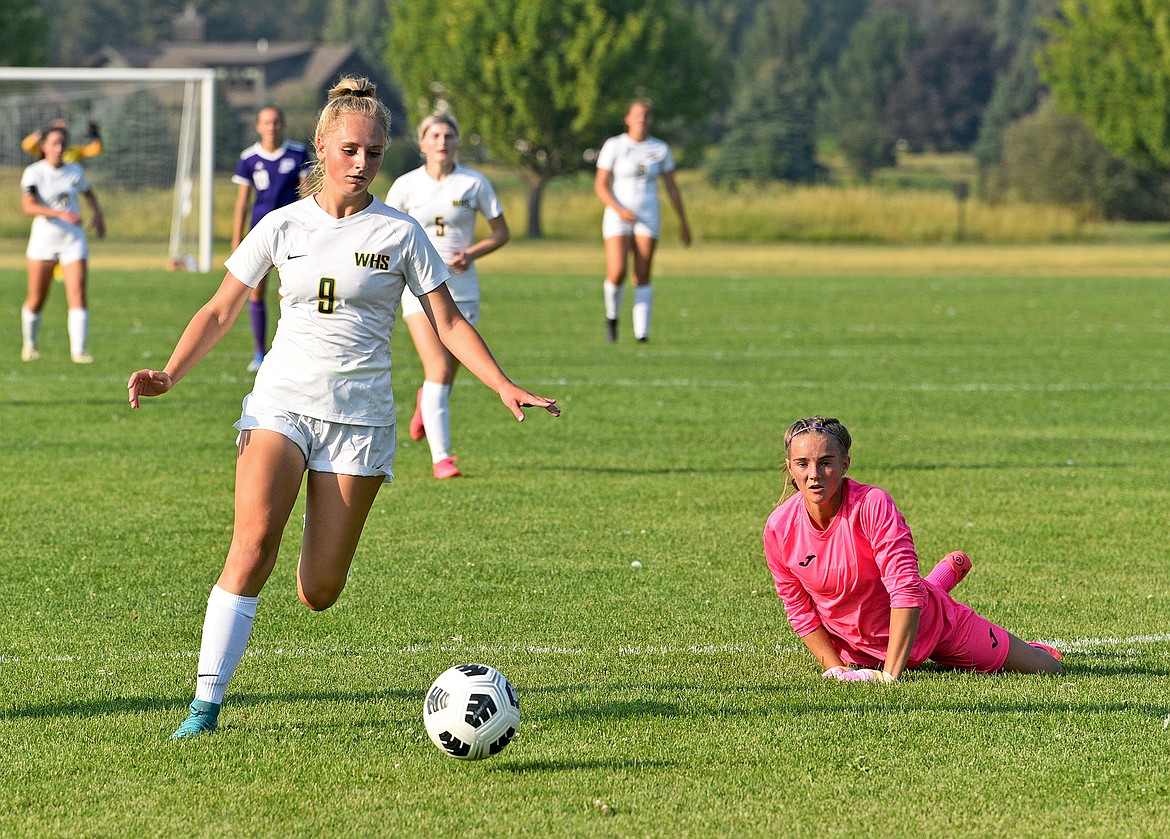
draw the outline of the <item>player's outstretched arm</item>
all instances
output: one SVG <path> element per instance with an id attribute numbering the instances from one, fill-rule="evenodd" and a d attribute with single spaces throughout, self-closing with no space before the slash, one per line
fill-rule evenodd
<path id="1" fill-rule="evenodd" d="M 194 316 L 183 333 L 164 370 L 139 370 L 132 374 L 128 382 L 128 400 L 131 408 L 139 408 L 141 397 L 158 396 L 167 392 L 208 353 L 230 329 L 248 298 L 251 289 L 228 271 L 216 294 Z"/>
<path id="2" fill-rule="evenodd" d="M 461 315 L 445 284 L 418 299 L 440 340 L 469 371 L 496 392 L 518 421 L 524 421 L 523 407 L 543 408 L 554 416 L 559 416 L 560 410 L 553 399 L 537 396 L 518 386 L 507 377 L 497 363 L 483 339 L 470 323 Z"/>

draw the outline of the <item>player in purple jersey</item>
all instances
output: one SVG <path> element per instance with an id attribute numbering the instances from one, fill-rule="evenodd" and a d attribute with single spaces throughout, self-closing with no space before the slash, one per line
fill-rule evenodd
<path id="1" fill-rule="evenodd" d="M 236 250 L 246 233 L 245 222 L 253 188 L 257 195 L 252 209 L 249 229 L 269 212 L 298 200 L 308 156 L 306 147 L 300 143 L 284 140 L 284 114 L 279 108 L 270 106 L 260 109 L 255 127 L 260 140 L 242 152 L 232 181 L 238 185 L 233 221 L 232 252 Z M 255 354 L 248 367 L 249 372 L 255 372 L 263 360 L 267 347 L 266 277 L 253 289 L 249 302 L 249 310 L 255 345 Z"/>

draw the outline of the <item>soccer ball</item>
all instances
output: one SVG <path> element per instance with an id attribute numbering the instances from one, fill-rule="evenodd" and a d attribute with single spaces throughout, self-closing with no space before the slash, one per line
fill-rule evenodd
<path id="1" fill-rule="evenodd" d="M 520 722 L 519 700 L 515 688 L 499 670 L 484 664 L 463 664 L 452 667 L 441 674 L 430 687 L 424 703 L 424 724 L 431 741 L 448 756 L 465 760 L 478 760 L 497 754 L 513 739 Z"/>

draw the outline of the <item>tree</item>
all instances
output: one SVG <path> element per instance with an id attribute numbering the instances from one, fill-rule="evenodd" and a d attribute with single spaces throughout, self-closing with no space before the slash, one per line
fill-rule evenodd
<path id="1" fill-rule="evenodd" d="M 995 50 L 1002 55 L 1008 56 L 1006 64 L 997 74 L 992 95 L 982 116 L 978 138 L 971 150 L 983 171 L 999 162 L 1002 152 L 1004 131 L 1014 122 L 1035 109 L 1040 101 L 1041 85 L 1038 71 L 1033 57 L 1043 33 L 1039 26 L 1040 18 L 1056 9 L 1057 0 L 999 0 L 994 22 L 996 35 Z"/>
<path id="2" fill-rule="evenodd" d="M 985 21 L 993 15 L 997 0 L 871 0 L 870 7 L 873 14 L 892 10 L 902 13 L 923 32 L 930 32 L 950 29 L 960 24 L 973 21 Z M 1019 0 L 1007 0 L 1007 2 L 1019 2 Z"/>
<path id="3" fill-rule="evenodd" d="M 1000 175 L 1005 189 L 1026 200 L 1038 203 L 1055 203 L 1077 207 L 1087 215 L 1130 220 L 1166 220 L 1165 183 L 1158 173 L 1143 169 L 1110 153 L 1079 117 L 1058 111 L 1045 101 L 1032 113 L 1017 121 L 1005 131 Z"/>
<path id="4" fill-rule="evenodd" d="M 906 75 L 887 103 L 887 115 L 892 129 L 913 148 L 947 151 L 964 150 L 970 147 L 978 136 L 982 114 L 991 96 L 997 67 L 992 34 L 984 25 L 972 21 L 960 24 L 951 29 L 928 34 L 922 47 L 910 57 Z"/>
<path id="5" fill-rule="evenodd" d="M 745 34 L 736 75 L 736 91 L 728 119 L 729 129 L 721 141 L 709 173 L 715 183 L 733 183 L 744 179 L 760 182 L 769 180 L 812 181 L 821 170 L 816 161 L 816 111 L 820 90 L 819 76 L 825 64 L 833 62 L 865 5 L 859 0 L 766 0 L 759 5 L 751 27 Z"/>
<path id="6" fill-rule="evenodd" d="M 326 43 L 349 43 L 354 45 L 363 58 L 372 63 L 380 61 L 385 44 L 387 18 L 386 13 L 386 0 L 330 0 L 322 37 Z"/>
<path id="7" fill-rule="evenodd" d="M 135 148 L 133 156 L 107 152 L 91 160 L 89 168 L 118 182 L 121 187 L 132 189 L 173 186 L 175 180 L 176 168 L 177 127 L 168 119 L 166 108 L 156 95 L 149 91 L 141 91 L 125 97 L 104 126 L 103 137 L 107 150 Z"/>
<path id="8" fill-rule="evenodd" d="M 1042 48 L 1039 59 L 1041 76 L 1054 93 L 1058 107 L 1081 117 L 1111 151 L 1146 166 L 1170 167 L 1170 6 L 1163 0 L 1063 0 L 1059 17 L 1045 21 L 1052 39 Z"/>
<path id="9" fill-rule="evenodd" d="M 244 3 L 237 0 L 201 0 L 197 5 L 207 22 L 207 39 L 212 40 L 234 41 L 266 39 L 288 41 L 320 41 L 328 5 L 318 0 L 248 0 Z M 180 12 L 192 0 L 168 0 L 173 4 L 172 13 Z M 157 2 L 157 0 L 134 0 L 134 2 Z"/>
<path id="10" fill-rule="evenodd" d="M 172 37 L 173 21 L 189 5 L 194 5 L 205 19 L 207 40 L 255 40 L 261 38 L 292 41 L 320 41 L 326 5 L 318 0 L 252 0 L 242 3 L 237 0 L 151 0 L 40 0 L 39 4 L 52 28 L 50 62 L 61 65 L 79 65 L 103 47 L 149 47 Z M 368 0 L 358 0 L 362 6 Z"/>
<path id="11" fill-rule="evenodd" d="M 169 4 L 146 0 L 40 0 L 52 27 L 52 62 L 64 66 L 80 65 L 104 46 L 150 46 L 169 36 L 172 18 L 177 11 L 177 3 Z"/>
<path id="12" fill-rule="evenodd" d="M 48 24 L 43 14 L 38 7 L 36 0 L 0 0 L 0 20 L 5 21 L 0 31 L 0 64 L 12 66 L 37 66 L 43 60 L 48 32 Z"/>
<path id="13" fill-rule="evenodd" d="M 904 75 L 908 57 L 920 40 L 920 35 L 905 16 L 895 11 L 886 11 L 860 22 L 850 34 L 848 43 L 835 66 L 826 73 L 824 83 L 824 99 L 820 111 L 825 128 L 836 140 L 847 161 L 857 174 L 867 181 L 877 167 L 896 163 L 895 144 L 897 139 L 887 125 L 884 116 L 887 100 Z"/>
<path id="14" fill-rule="evenodd" d="M 716 89 L 709 51 L 689 19 L 679 14 L 669 0 L 436 0 L 396 0 L 386 58 L 417 118 L 437 107 L 451 109 L 467 130 L 474 130 L 495 158 L 518 166 L 526 173 L 529 185 L 528 236 L 541 237 L 540 209 L 543 190 L 549 179 L 591 167 L 585 153 L 619 128 L 631 97 L 648 96 L 655 101 L 657 133 L 668 134 L 671 120 L 702 120 L 714 104 Z"/>

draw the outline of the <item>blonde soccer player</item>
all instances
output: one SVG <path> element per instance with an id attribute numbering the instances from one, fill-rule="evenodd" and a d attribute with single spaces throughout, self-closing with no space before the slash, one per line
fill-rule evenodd
<path id="1" fill-rule="evenodd" d="M 399 177 L 391 186 L 385 202 L 417 219 L 452 273 L 447 284 L 460 311 L 470 324 L 478 324 L 481 305 L 476 261 L 503 246 L 511 236 L 501 205 L 489 180 L 479 172 L 456 162 L 461 130 L 451 115 L 437 112 L 424 119 L 418 127 L 419 146 L 424 158 L 424 165 Z M 407 290 L 402 299 L 403 314 L 424 369 L 424 382 L 417 392 L 415 408 L 408 430 L 413 440 L 427 439 L 435 478 L 446 479 L 462 475 L 451 452 L 450 393 L 460 364 L 435 333 L 417 298 Z M 489 226 L 488 236 L 475 241 L 476 215 L 483 215 Z"/>
<path id="2" fill-rule="evenodd" d="M 72 362 L 80 364 L 92 363 L 93 358 L 87 350 L 89 323 L 87 300 L 88 263 L 88 240 L 83 224 L 79 197 L 84 196 L 89 206 L 95 234 L 101 239 L 105 234 L 104 216 L 96 195 L 80 164 L 64 162 L 64 154 L 68 146 L 68 132 L 63 126 L 52 126 L 40 138 L 42 158 L 25 168 L 21 180 L 23 214 L 33 218 L 27 249 L 28 292 L 21 311 L 22 339 L 22 360 L 29 362 L 39 359 L 39 336 L 43 308 L 47 300 L 55 268 L 61 267 L 68 309 L 67 326 Z"/>
<path id="3" fill-rule="evenodd" d="M 648 134 L 653 118 L 652 105 L 645 100 L 636 100 L 630 104 L 625 117 L 626 131 L 605 141 L 598 155 L 594 190 L 604 206 L 603 227 L 606 267 L 603 295 L 606 320 L 606 339 L 612 343 L 616 340 L 628 263 L 632 254 L 634 297 L 632 313 L 634 338 L 642 343 L 648 340 L 653 302 L 651 271 L 661 225 L 657 186 L 660 177 L 679 222 L 682 243 L 689 246 L 691 235 L 680 192 L 674 177 L 675 163 L 669 147 L 665 142 Z"/>
<path id="4" fill-rule="evenodd" d="M 931 660 L 945 666 L 978 672 L 1061 673 L 1060 653 L 1044 644 L 1025 642 L 953 598 L 949 591 L 970 571 L 970 559 L 959 550 L 943 558 L 926 578 L 921 578 L 911 531 L 891 497 L 884 490 L 848 479 L 852 438 L 837 418 L 814 416 L 793 422 L 784 435 L 785 464 L 789 485 L 798 492 L 773 511 L 764 530 L 765 556 L 792 628 L 818 662 L 826 679 L 894 683 L 908 670 Z"/>
<path id="5" fill-rule="evenodd" d="M 226 561 L 208 600 L 199 657 L 195 697 L 174 738 L 185 738 L 215 730 L 226 689 L 244 653 L 251 632 L 260 593 L 275 565 L 280 541 L 303 481 L 306 485 L 305 521 L 297 575 L 298 596 L 310 610 L 327 610 L 341 595 L 366 518 L 383 483 L 391 479 L 396 436 L 390 361 L 391 333 L 403 288 L 412 290 L 443 343 L 523 421 L 523 407 L 540 407 L 557 416 L 555 401 L 531 394 L 508 380 L 474 327 L 460 314 L 445 284 L 450 274 L 415 219 L 387 206 L 369 193 L 389 140 L 390 114 L 367 79 L 344 77 L 330 92 L 315 131 L 316 166 L 307 186 L 311 195 L 261 218 L 226 262 L 227 273 L 213 297 L 192 319 L 163 370 L 140 370 L 129 376 L 128 395 L 131 408 L 137 408 L 142 397 L 162 395 L 172 389 L 230 329 L 256 284 L 275 266 L 281 278 L 281 314 L 271 348 L 244 403 L 238 429 L 234 529 Z"/>

